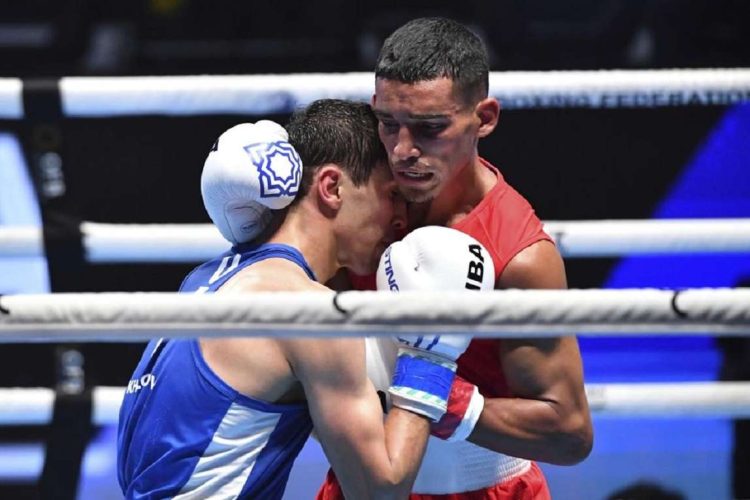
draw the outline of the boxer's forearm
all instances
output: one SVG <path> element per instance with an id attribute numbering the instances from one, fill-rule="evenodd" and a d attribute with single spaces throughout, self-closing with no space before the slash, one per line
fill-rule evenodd
<path id="1" fill-rule="evenodd" d="M 583 385 L 583 376 L 577 343 L 574 337 L 540 339 L 505 339 L 501 342 L 499 353 L 509 391 L 515 396 L 511 398 L 487 398 L 474 433 L 469 437 L 472 441 L 485 447 L 504 454 L 561 465 L 575 464 L 584 459 L 590 451 L 593 440 L 589 409 Z"/>
<path id="2" fill-rule="evenodd" d="M 478 422 L 469 438 L 472 443 L 507 455 L 560 465 L 570 465 L 578 463 L 588 456 L 593 442 L 590 422 L 587 408 L 571 409 L 553 401 L 515 398 L 487 398 Z"/>
<path id="3" fill-rule="evenodd" d="M 394 407 L 388 414 L 385 424 L 386 446 L 391 465 L 392 479 L 397 498 L 406 497 L 410 492 L 416 477 L 426 446 L 429 435 L 429 420 L 409 411 Z"/>

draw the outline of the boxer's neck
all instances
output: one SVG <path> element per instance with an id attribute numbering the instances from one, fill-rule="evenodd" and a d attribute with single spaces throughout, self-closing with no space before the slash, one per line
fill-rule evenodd
<path id="1" fill-rule="evenodd" d="M 324 283 L 331 279 L 339 267 L 336 258 L 336 243 L 334 233 L 330 225 L 330 220 L 321 216 L 303 204 L 288 213 L 284 221 L 273 235 L 269 238 L 269 242 L 286 244 L 299 250 L 314 273 L 319 283 Z"/>
<path id="2" fill-rule="evenodd" d="M 410 205 L 410 227 L 414 228 L 429 225 L 452 226 L 468 215 L 482 200 L 497 183 L 497 176 L 481 162 L 478 156 L 474 156 L 473 160 L 454 175 L 435 198 L 426 203 Z"/>

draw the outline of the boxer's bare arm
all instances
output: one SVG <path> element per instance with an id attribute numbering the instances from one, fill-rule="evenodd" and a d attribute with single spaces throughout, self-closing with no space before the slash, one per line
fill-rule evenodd
<path id="1" fill-rule="evenodd" d="M 380 401 L 365 371 L 365 348 L 363 339 L 299 339 L 285 342 L 290 363 L 298 379 L 302 382 L 317 435 L 336 474 L 347 498 L 405 498 L 410 491 L 423 455 L 429 433 L 429 420 L 398 407 L 389 412 L 384 427 Z"/>
<path id="2" fill-rule="evenodd" d="M 576 338 L 571 336 L 543 339 L 505 339 L 501 342 L 499 355 L 509 388 L 515 398 L 488 398 L 477 425 L 469 438 L 474 443 L 508 455 L 557 464 L 574 464 L 584 459 L 591 450 L 593 435 L 588 405 L 584 391 L 581 359 Z M 559 289 L 567 287 L 563 262 L 554 245 L 546 240 L 530 246 L 517 254 L 506 267 L 497 284 L 497 288 L 520 288 Z"/>
<path id="3" fill-rule="evenodd" d="M 364 339 L 329 338 L 276 340 L 291 379 L 301 382 L 317 435 L 340 482 L 347 498 L 405 498 L 411 489 L 421 461 L 429 434 L 429 419 L 396 407 L 389 413 L 384 426 L 382 408 L 375 389 L 367 377 Z M 264 291 L 331 291 L 327 287 L 310 280 L 297 265 L 282 259 L 268 259 L 242 271 L 220 289 L 220 293 L 242 293 Z M 248 346 L 252 351 L 243 355 L 231 340 L 215 339 L 225 364 L 227 358 L 240 354 L 243 359 L 257 355 L 257 346 Z M 243 372 L 244 377 L 260 378 L 264 374 L 250 372 L 247 367 Z M 229 380 L 237 374 L 225 370 L 221 374 Z M 235 386 L 242 387 L 242 381 L 235 381 Z M 212 368 L 219 371 L 222 367 L 214 364 Z"/>

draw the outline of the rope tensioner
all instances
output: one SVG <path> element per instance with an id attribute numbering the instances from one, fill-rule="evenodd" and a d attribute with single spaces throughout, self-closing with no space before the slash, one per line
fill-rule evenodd
<path id="1" fill-rule="evenodd" d="M 276 336 L 297 337 L 304 336 L 329 337 L 433 333 L 464 333 L 479 337 L 543 337 L 570 333 L 617 336 L 639 333 L 666 335 L 703 334 L 750 335 L 750 289 L 691 289 L 678 292 L 653 289 L 591 290 L 515 290 L 484 292 L 371 292 L 315 293 L 269 292 L 244 295 L 152 293 L 100 293 L 3 296 L 0 303 L 9 313 L 0 315 L 0 342 L 103 342 L 132 342 L 161 337 Z"/>
<path id="2" fill-rule="evenodd" d="M 612 257 L 626 255 L 683 254 L 699 252 L 716 253 L 750 252 L 750 219 L 670 219 L 662 220 L 545 221 L 545 230 L 555 239 L 564 257 Z M 210 259 L 230 247 L 212 224 L 115 224 L 83 222 L 81 228 L 87 261 L 93 263 L 201 262 Z M 0 257 L 38 257 L 44 254 L 41 229 L 29 227 L 0 227 Z"/>

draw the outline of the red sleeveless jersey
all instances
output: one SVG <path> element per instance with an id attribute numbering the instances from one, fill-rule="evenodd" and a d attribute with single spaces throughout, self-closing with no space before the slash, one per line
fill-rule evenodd
<path id="1" fill-rule="evenodd" d="M 492 257 L 497 281 L 511 259 L 524 249 L 541 240 L 553 240 L 544 232 L 542 223 L 527 200 L 506 182 L 500 172 L 493 166 L 483 159 L 482 163 L 497 175 L 497 183 L 493 188 L 471 212 L 452 227 L 472 236 L 485 246 Z M 499 359 L 499 340 L 491 339 L 474 339 L 458 361 L 458 374 L 476 385 L 485 397 L 499 397 L 510 396 Z"/>
<path id="2" fill-rule="evenodd" d="M 500 172 L 487 161 L 480 159 L 483 165 L 497 175 L 497 183 L 473 210 L 452 227 L 472 236 L 485 246 L 492 257 L 496 275 L 496 282 L 511 259 L 522 250 L 539 241 L 552 239 L 544 232 L 542 223 L 527 200 L 506 182 Z M 505 397 L 510 396 L 499 359 L 499 340 L 491 339 L 474 339 L 465 352 L 458 360 L 458 374 L 478 387 L 481 393 L 487 397 Z M 375 275 L 363 277 L 350 275 L 354 288 L 362 290 L 375 290 Z"/>

